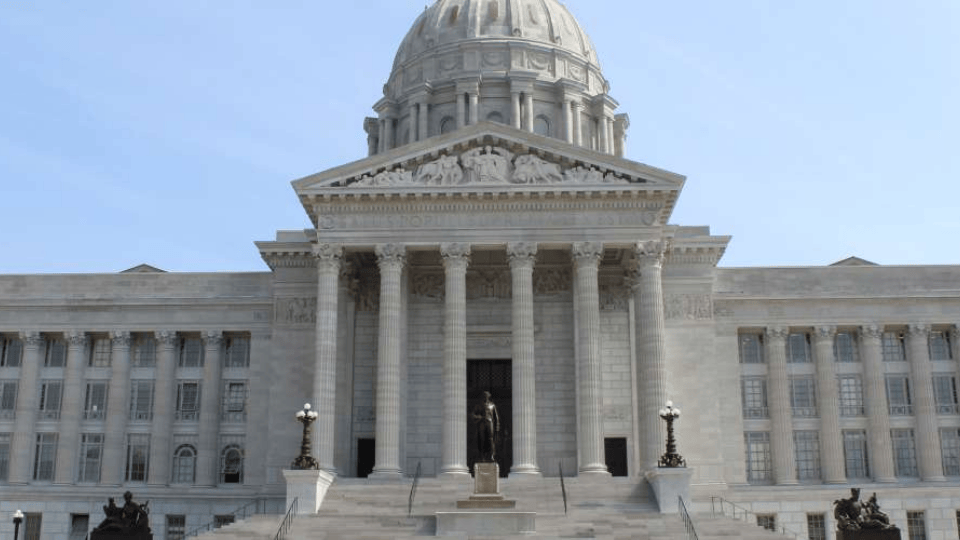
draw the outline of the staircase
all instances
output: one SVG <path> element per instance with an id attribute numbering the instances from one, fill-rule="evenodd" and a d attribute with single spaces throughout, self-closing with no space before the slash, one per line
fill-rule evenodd
<path id="1" fill-rule="evenodd" d="M 576 478 L 566 479 L 568 511 L 565 515 L 559 478 L 538 479 L 501 479 L 501 491 L 505 497 L 517 501 L 517 511 L 536 511 L 536 535 L 497 538 L 547 539 L 588 538 L 614 540 L 682 540 L 686 532 L 678 515 L 661 515 L 645 481 L 615 478 L 602 482 L 581 482 Z M 472 492 L 472 482 L 450 483 L 430 478 L 419 481 L 410 517 L 407 512 L 411 483 L 407 480 L 397 483 L 376 483 L 361 479 L 338 479 L 330 489 L 318 514 L 297 516 L 286 538 L 290 540 L 384 540 L 420 536 L 434 536 L 436 531 L 435 511 L 456 511 L 456 499 L 466 499 Z M 768 540 L 785 538 L 749 523 L 709 514 L 694 514 L 693 518 L 700 540 Z M 257 516 L 198 537 L 198 540 L 272 539 L 283 516 Z M 485 540 L 489 537 L 461 536 L 461 540 Z"/>

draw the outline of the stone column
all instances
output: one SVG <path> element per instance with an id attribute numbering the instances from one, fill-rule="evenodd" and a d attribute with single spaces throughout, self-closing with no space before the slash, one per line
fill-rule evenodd
<path id="1" fill-rule="evenodd" d="M 667 400 L 666 386 L 667 382 L 664 338 L 665 328 L 661 273 L 666 246 L 662 241 L 651 240 L 636 244 L 637 272 L 635 292 L 637 335 L 637 380 L 642 381 L 639 389 L 641 406 L 638 412 L 641 438 L 641 465 L 644 470 L 655 469 L 666 441 L 664 422 L 658 417 L 658 412 Z"/>
<path id="2" fill-rule="evenodd" d="M 479 90 L 469 92 L 469 116 L 471 125 L 476 124 L 479 120 Z"/>
<path id="3" fill-rule="evenodd" d="M 423 98 L 418 104 L 419 110 L 419 133 L 418 140 L 426 140 L 429 136 L 429 106 L 427 98 Z"/>
<path id="4" fill-rule="evenodd" d="M 343 247 L 337 244 L 322 243 L 312 247 L 317 260 L 317 294 L 314 373 L 312 402 L 318 414 L 312 434 L 313 438 L 312 444 L 320 468 L 333 474 L 338 473 L 334 464 L 336 413 L 337 350 L 339 281 L 342 264 Z"/>
<path id="5" fill-rule="evenodd" d="M 578 395 L 579 415 L 578 443 L 579 447 L 579 475 L 609 475 L 605 462 L 603 432 L 601 412 L 602 408 L 599 299 L 598 268 L 603 246 L 598 242 L 575 242 L 572 247 L 576 276 L 575 282 L 578 301 L 579 367 Z"/>
<path id="6" fill-rule="evenodd" d="M 19 334 L 24 344 L 20 373 L 11 457 L 9 467 L 9 479 L 11 484 L 25 484 L 31 481 L 33 466 L 32 458 L 35 441 L 35 427 L 38 410 L 39 373 L 44 359 L 44 338 L 37 332 L 23 332 Z"/>
<path id="7" fill-rule="evenodd" d="M 412 101 L 409 105 L 409 110 L 408 117 L 409 121 L 408 130 L 409 135 L 408 140 L 409 143 L 413 143 L 417 141 L 417 104 Z"/>
<path id="8" fill-rule="evenodd" d="M 125 331 L 111 332 L 111 373 L 106 414 L 105 433 L 102 459 L 101 484 L 112 485 L 120 485 L 123 481 L 121 464 L 125 462 L 124 443 L 129 414 L 131 343 L 130 333 Z"/>
<path id="9" fill-rule="evenodd" d="M 463 128 L 466 124 L 466 93 L 458 91 L 457 94 L 457 128 Z"/>
<path id="10" fill-rule="evenodd" d="M 401 244 L 378 244 L 375 248 L 381 281 L 376 393 L 375 464 L 372 477 L 400 479 L 402 472 L 399 460 L 400 452 L 400 365 L 402 356 L 401 345 L 403 341 L 401 334 L 402 318 L 401 277 L 406 259 L 405 246 Z"/>
<path id="11" fill-rule="evenodd" d="M 582 127 L 581 123 L 582 119 L 581 109 L 582 105 L 579 101 L 575 101 L 572 103 L 573 109 L 572 113 L 573 115 L 574 144 L 577 146 L 583 146 Z"/>
<path id="12" fill-rule="evenodd" d="M 616 149 L 614 130 L 613 123 L 613 119 L 609 117 L 606 117 L 607 134 L 608 146 L 608 154 L 615 154 L 615 147 Z"/>
<path id="13" fill-rule="evenodd" d="M 384 120 L 385 124 L 385 128 L 384 132 L 385 134 L 384 151 L 391 150 L 394 146 L 394 138 L 395 133 L 394 122 L 395 119 L 391 116 L 387 116 Z"/>
<path id="14" fill-rule="evenodd" d="M 917 429 L 915 443 L 921 480 L 928 481 L 946 481 L 943 474 L 938 422 L 933 391 L 932 370 L 928 345 L 930 326 L 922 324 L 912 324 L 909 328 L 907 339 L 908 358 L 910 362 L 915 400 L 914 409 Z"/>
<path id="15" fill-rule="evenodd" d="M 512 357 L 513 435 L 513 464 L 510 474 L 539 475 L 540 471 L 537 464 L 536 385 L 533 290 L 532 276 L 537 248 L 537 243 L 508 243 L 507 252 L 511 271 L 512 287 Z"/>
<path id="16" fill-rule="evenodd" d="M 511 91 L 511 125 L 516 129 L 521 129 L 521 93 L 518 91 Z"/>
<path id="17" fill-rule="evenodd" d="M 534 103 L 532 90 L 524 93 L 524 106 L 525 112 L 524 116 L 525 124 L 524 129 L 530 133 L 534 133 Z"/>
<path id="18" fill-rule="evenodd" d="M 465 243 L 443 243 L 440 247 L 445 273 L 445 310 L 444 314 L 443 377 L 442 457 L 441 475 L 445 477 L 462 478 L 470 477 L 466 457 L 466 418 L 467 412 L 466 375 L 466 273 L 469 262 L 470 245 Z"/>
<path id="19" fill-rule="evenodd" d="M 154 396 L 153 419 L 149 463 L 148 482 L 153 485 L 167 485 L 170 480 L 170 466 L 172 459 L 170 453 L 175 404 L 176 390 L 177 347 L 178 341 L 177 333 L 170 331 L 160 331 L 156 333 L 157 345 L 157 357 Z M 197 481 L 201 482 L 201 477 L 197 476 Z M 123 399 L 129 399 L 129 395 Z"/>
<path id="20" fill-rule="evenodd" d="M 75 471 L 78 460 L 79 448 L 79 428 L 83 405 L 83 392 L 85 388 L 83 377 L 83 373 L 86 361 L 88 338 L 86 334 L 82 332 L 67 333 L 68 348 L 67 359 L 60 414 L 60 434 L 58 443 L 55 478 L 55 484 L 71 484 L 75 482 Z"/>
<path id="21" fill-rule="evenodd" d="M 820 451 L 822 467 L 822 476 L 824 483 L 846 483 L 842 435 L 840 425 L 839 393 L 836 372 L 834 368 L 835 360 L 833 350 L 833 345 L 836 333 L 836 326 L 817 326 L 815 334 L 815 349 L 818 395 L 818 407 L 820 418 Z"/>
<path id="22" fill-rule="evenodd" d="M 386 132 L 386 120 L 383 118 L 379 118 L 379 125 L 378 144 L 377 153 L 383 153 L 386 149 L 385 145 L 386 139 L 385 130 Z"/>
<path id="23" fill-rule="evenodd" d="M 797 484 L 796 468 L 793 435 L 793 422 L 786 362 L 786 341 L 789 331 L 783 327 L 767 327 L 766 332 L 766 356 L 768 364 L 768 389 L 770 416 L 772 428 L 771 437 L 775 482 L 779 485 Z"/>
<path id="24" fill-rule="evenodd" d="M 599 151 L 603 153 L 608 153 L 608 133 L 607 133 L 605 117 L 601 114 L 597 119 L 598 143 Z"/>
<path id="25" fill-rule="evenodd" d="M 204 349 L 204 367 L 199 425 L 199 432 L 197 468 L 197 482 L 202 485 L 215 486 L 219 483 L 219 455 L 218 440 L 220 424 L 220 399 L 223 341 L 222 333 L 218 331 L 208 331 L 203 333 Z"/>
<path id="26" fill-rule="evenodd" d="M 868 451 L 869 463 L 874 480 L 878 482 L 896 482 L 893 463 L 888 407 L 886 396 L 884 369 L 882 363 L 881 343 L 882 327 L 871 325 L 861 327 L 861 349 L 864 373 L 864 391 L 865 407 L 868 417 Z"/>
<path id="27" fill-rule="evenodd" d="M 563 100 L 564 120 L 565 140 L 568 143 L 573 144 L 574 140 L 573 113 L 572 110 L 573 108 L 572 99 L 565 97 Z"/>

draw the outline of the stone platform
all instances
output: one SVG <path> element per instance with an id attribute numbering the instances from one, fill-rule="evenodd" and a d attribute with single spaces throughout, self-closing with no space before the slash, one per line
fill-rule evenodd
<path id="1" fill-rule="evenodd" d="M 516 501 L 507 499 L 500 493 L 499 482 L 499 466 L 495 463 L 477 463 L 474 468 L 474 493 L 466 500 L 457 500 L 457 508 L 474 511 L 450 512 L 436 512 L 436 536 L 460 535 L 464 534 L 489 536 L 521 534 L 532 534 L 536 531 L 535 524 L 536 512 L 505 511 L 516 507 Z"/>
<path id="2" fill-rule="evenodd" d="M 842 531 L 837 531 L 836 536 L 836 540 L 901 540 L 901 531 L 898 529 L 863 529 L 865 530 Z"/>

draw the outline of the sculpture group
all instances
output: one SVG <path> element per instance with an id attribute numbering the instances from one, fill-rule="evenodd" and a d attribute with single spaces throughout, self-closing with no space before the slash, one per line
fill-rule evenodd
<path id="1" fill-rule="evenodd" d="M 897 530 L 896 526 L 891 524 L 888 515 L 881 511 L 875 493 L 866 501 L 860 501 L 860 488 L 851 488 L 851 497 L 834 501 L 834 515 L 836 519 L 838 531 Z"/>
<path id="2" fill-rule="evenodd" d="M 149 502 L 141 504 L 134 502 L 132 493 L 128 491 L 123 494 L 124 502 L 123 507 L 118 507 L 112 497 L 108 499 L 108 504 L 103 506 L 106 518 L 91 532 L 91 540 L 110 539 L 121 539 L 144 540 L 152 539 L 152 534 L 149 525 Z"/>

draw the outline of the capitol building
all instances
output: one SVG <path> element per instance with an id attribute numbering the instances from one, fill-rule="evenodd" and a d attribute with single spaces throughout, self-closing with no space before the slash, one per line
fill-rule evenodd
<path id="1" fill-rule="evenodd" d="M 368 156 L 291 182 L 313 229 L 283 230 L 256 244 L 264 262 L 263 272 L 173 273 L 145 265 L 114 274 L 0 275 L 0 515 L 22 509 L 27 518 L 19 533 L 29 539 L 83 538 L 102 518 L 102 504 L 128 490 L 149 503 L 154 538 L 173 538 L 214 520 L 231 521 L 233 509 L 255 502 L 260 510 L 283 515 L 287 491 L 283 474 L 299 451 L 301 427 L 292 417 L 308 401 L 317 413 L 312 448 L 321 469 L 362 488 L 406 482 L 418 471 L 424 480 L 468 484 L 477 449 L 470 410 L 489 390 L 502 422 L 498 462 L 505 481 L 553 482 L 562 474 L 581 484 L 644 486 L 664 449 L 665 425 L 657 413 L 668 399 L 683 410 L 675 436 L 691 472 L 691 508 L 706 511 L 718 496 L 812 539 L 835 537 L 831 503 L 856 487 L 877 495 L 894 523 L 932 538 L 956 538 L 960 519 L 960 405 L 956 388 L 960 358 L 960 266 L 882 266 L 854 257 L 821 267 L 723 267 L 723 253 L 731 239 L 700 225 L 674 224 L 670 218 L 687 178 L 623 156 L 630 118 L 619 109 L 590 39 L 570 12 L 556 0 L 437 0 L 418 16 L 400 45 L 380 98 L 362 124 Z M 2 519 L 0 535 L 12 538 L 12 523 Z"/>

